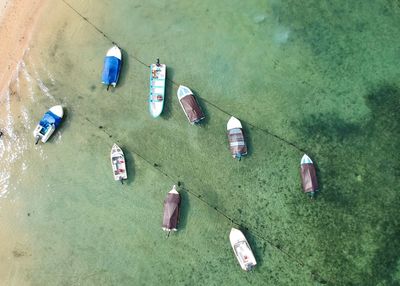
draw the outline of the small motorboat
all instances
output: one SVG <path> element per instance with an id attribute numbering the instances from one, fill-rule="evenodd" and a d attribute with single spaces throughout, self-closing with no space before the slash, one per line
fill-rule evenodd
<path id="1" fill-rule="evenodd" d="M 227 124 L 227 132 L 230 150 L 233 158 L 241 159 L 241 157 L 247 155 L 247 148 L 241 123 L 238 119 L 232 116 L 229 120 Z"/>
<path id="2" fill-rule="evenodd" d="M 127 172 L 124 154 L 122 150 L 115 142 L 111 149 L 111 153 L 110 155 L 113 172 L 114 179 L 123 183 L 123 180 L 127 179 Z"/>
<path id="3" fill-rule="evenodd" d="M 193 93 L 188 87 L 181 85 L 180 85 L 177 92 L 177 96 L 181 106 L 189 122 L 189 123 L 193 124 L 198 123 L 203 119 L 205 118 L 205 117 L 196 99 L 193 94 Z"/>
<path id="4" fill-rule="evenodd" d="M 315 195 L 315 194 L 318 190 L 318 185 L 315 167 L 311 159 L 305 154 L 304 154 L 301 160 L 301 170 L 300 168 L 302 184 L 304 193 L 307 193 L 312 199 Z"/>
<path id="5" fill-rule="evenodd" d="M 104 60 L 104 65 L 102 75 L 102 83 L 106 85 L 107 85 L 107 89 L 108 89 L 110 85 L 114 87 L 115 87 L 118 81 L 120 73 L 122 62 L 122 56 L 120 48 L 115 45 L 109 49 Z"/>
<path id="6" fill-rule="evenodd" d="M 150 64 L 150 83 L 149 106 L 149 110 L 151 115 L 155 118 L 159 116 L 163 110 L 165 93 L 166 71 L 166 64 L 159 64 L 159 59 L 157 59 L 157 64 Z"/>
<path id="7" fill-rule="evenodd" d="M 36 144 L 41 140 L 44 144 L 59 126 L 61 123 L 63 116 L 63 109 L 61 105 L 57 105 L 52 107 L 46 112 L 33 132 L 33 134 L 35 138 L 35 144 Z"/>
<path id="8" fill-rule="evenodd" d="M 233 228 L 232 227 L 229 237 L 231 245 L 233 249 L 235 255 L 240 265 L 243 270 L 248 271 L 252 270 L 256 265 L 257 263 L 252 251 L 247 241 L 247 240 L 241 231 L 237 229 Z"/>
<path id="9" fill-rule="evenodd" d="M 168 232 L 168 236 L 170 231 L 177 231 L 177 227 L 179 220 L 179 214 L 180 196 L 176 189 L 176 188 L 175 184 L 172 189 L 168 193 L 166 198 L 164 201 L 164 210 L 162 228 L 163 230 Z"/>

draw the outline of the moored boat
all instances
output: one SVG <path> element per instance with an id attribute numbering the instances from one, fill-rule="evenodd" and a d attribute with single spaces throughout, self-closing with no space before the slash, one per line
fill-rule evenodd
<path id="1" fill-rule="evenodd" d="M 155 118 L 159 116 L 163 111 L 165 92 L 166 70 L 166 64 L 159 64 L 159 59 L 157 59 L 157 64 L 150 64 L 150 82 L 149 105 L 149 110 L 151 115 Z"/>
<path id="2" fill-rule="evenodd" d="M 168 232 L 173 231 L 177 231 L 177 226 L 179 222 L 179 212 L 180 200 L 180 196 L 176 189 L 176 188 L 175 184 L 172 189 L 168 193 L 164 201 L 164 208 L 163 219 L 162 228 L 163 230 Z"/>
<path id="3" fill-rule="evenodd" d="M 41 140 L 44 144 L 54 132 L 56 129 L 61 123 L 63 116 L 63 109 L 61 105 L 57 105 L 52 107 L 46 112 L 33 132 L 33 134 L 35 138 L 35 144 L 36 144 Z"/>
<path id="4" fill-rule="evenodd" d="M 114 143 L 113 147 L 112 145 L 110 156 L 113 173 L 114 179 L 123 183 L 123 180 L 127 179 L 127 172 L 125 158 L 124 154 L 122 150 L 118 145 Z"/>
<path id="5" fill-rule="evenodd" d="M 193 94 L 193 93 L 188 87 L 181 85 L 180 85 L 177 92 L 177 96 L 180 104 L 189 122 L 189 123 L 193 124 L 198 123 L 203 119 L 205 118 L 204 114 L 201 109 L 196 99 Z"/>
<path id="6" fill-rule="evenodd" d="M 240 265 L 243 270 L 248 271 L 252 270 L 256 265 L 257 263 L 252 251 L 249 245 L 247 240 L 241 231 L 235 228 L 232 228 L 229 237 L 232 248 L 237 259 Z"/>
<path id="7" fill-rule="evenodd" d="M 241 157 L 247 155 L 247 148 L 241 123 L 238 119 L 232 116 L 229 120 L 227 124 L 227 133 L 229 144 L 230 150 L 233 158 L 241 159 Z"/>
<path id="8" fill-rule="evenodd" d="M 308 155 L 304 154 L 301 160 L 301 166 L 300 171 L 301 175 L 302 185 L 304 193 L 307 193 L 312 199 L 315 195 L 315 194 L 318 190 L 318 185 L 316 173 L 314 165 L 312 161 Z"/>
<path id="9" fill-rule="evenodd" d="M 109 49 L 106 54 L 104 61 L 104 63 L 102 75 L 102 83 L 106 85 L 107 85 L 107 89 L 108 89 L 110 85 L 114 87 L 116 86 L 119 78 L 122 62 L 122 56 L 120 48 L 115 45 Z"/>

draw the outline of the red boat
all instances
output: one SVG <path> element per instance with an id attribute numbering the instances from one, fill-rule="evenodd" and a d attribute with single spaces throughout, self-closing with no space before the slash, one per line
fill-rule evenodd
<path id="1" fill-rule="evenodd" d="M 316 195 L 315 194 L 318 190 L 318 185 L 316 173 L 314 165 L 311 159 L 305 154 L 304 154 L 301 160 L 301 175 L 303 190 L 306 193 L 312 198 Z"/>

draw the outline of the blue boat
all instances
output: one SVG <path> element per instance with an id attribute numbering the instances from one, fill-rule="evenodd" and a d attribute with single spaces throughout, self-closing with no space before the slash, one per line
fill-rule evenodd
<path id="1" fill-rule="evenodd" d="M 52 107 L 46 112 L 33 132 L 33 134 L 35 138 L 35 144 L 37 144 L 40 140 L 44 143 L 48 140 L 51 135 L 52 135 L 56 128 L 58 128 L 61 123 L 63 116 L 63 109 L 61 105 L 57 105 Z"/>
<path id="2" fill-rule="evenodd" d="M 102 83 L 108 86 L 107 90 L 110 85 L 114 87 L 115 87 L 118 81 L 122 63 L 122 56 L 121 51 L 115 44 L 113 47 L 109 49 L 104 60 L 104 65 L 102 75 Z"/>

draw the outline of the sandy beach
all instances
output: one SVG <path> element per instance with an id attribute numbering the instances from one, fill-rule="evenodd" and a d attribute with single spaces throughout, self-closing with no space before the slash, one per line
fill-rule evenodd
<path id="1" fill-rule="evenodd" d="M 3 95 L 9 86 L 12 79 L 15 75 L 16 69 L 25 52 L 28 48 L 31 37 L 35 29 L 37 21 L 41 14 L 42 8 L 47 1 L 43 0 L 26 1 L 20 0 L 0 0 L 0 33 L 2 41 L 0 43 L 0 53 L 2 56 L 0 59 L 0 95 Z"/>

